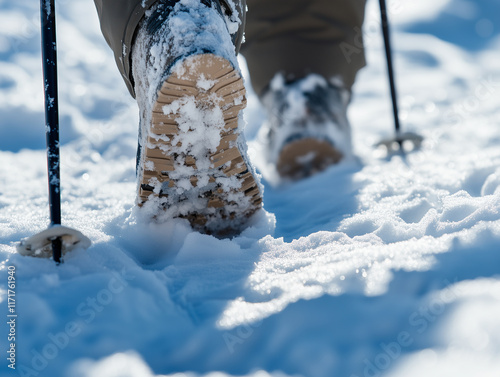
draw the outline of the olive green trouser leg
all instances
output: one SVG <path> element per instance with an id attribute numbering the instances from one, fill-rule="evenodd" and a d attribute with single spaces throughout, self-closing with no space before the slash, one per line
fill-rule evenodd
<path id="1" fill-rule="evenodd" d="M 98 13 L 102 32 L 108 44 L 114 52 L 115 60 L 129 91 L 134 98 L 135 94 L 131 69 L 131 51 L 134 37 L 139 23 L 148 9 L 160 0 L 94 0 Z M 245 13 L 246 5 L 245 0 L 218 0 L 227 9 L 232 9 L 227 3 L 232 2 L 238 11 L 241 22 L 238 32 L 232 38 L 238 53 L 242 40 L 245 21 Z"/>
<path id="2" fill-rule="evenodd" d="M 279 72 L 284 73 L 286 78 L 291 80 L 303 77 L 309 73 L 316 73 L 328 78 L 340 75 L 346 88 L 350 89 L 354 82 L 357 72 L 366 64 L 362 42 L 361 29 L 364 17 L 365 0 L 247 0 L 248 8 L 245 36 L 246 41 L 242 46 L 241 51 L 247 61 L 253 86 L 257 94 L 262 94 L 268 84 L 275 74 Z"/>
<path id="3" fill-rule="evenodd" d="M 316 73 L 327 77 L 340 76 L 349 90 L 357 73 L 365 64 L 360 31 L 364 16 L 365 0 L 247 0 L 250 9 L 247 15 L 246 42 L 241 49 L 247 60 L 253 85 L 257 93 L 261 94 L 276 73 L 281 71 L 290 79 L 300 78 L 309 73 Z M 135 32 L 146 10 L 159 0 L 94 0 L 97 8 L 104 37 L 114 52 L 116 62 L 130 92 L 135 97 L 131 75 L 130 53 Z M 242 22 L 235 39 L 236 52 L 239 51 L 245 20 L 245 0 L 235 0 Z"/>

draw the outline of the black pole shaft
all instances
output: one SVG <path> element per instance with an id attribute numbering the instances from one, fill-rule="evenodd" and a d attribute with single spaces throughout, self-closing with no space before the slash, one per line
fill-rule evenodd
<path id="1" fill-rule="evenodd" d="M 57 58 L 56 35 L 55 8 L 54 0 L 41 0 L 41 25 L 42 47 L 42 59 L 44 82 L 45 106 L 46 137 L 47 147 L 48 175 L 49 199 L 51 226 L 61 224 L 60 176 L 59 133 L 58 95 L 57 76 Z M 59 263 L 61 258 L 61 240 L 54 240 L 52 243 L 54 261 Z"/>
<path id="2" fill-rule="evenodd" d="M 382 24 L 382 29 L 383 33 L 386 56 L 390 87 L 392 101 L 393 107 L 393 111 L 395 126 L 396 134 L 399 134 L 400 130 L 400 125 L 398 107 L 396 87 L 393 65 L 391 46 L 390 39 L 389 23 L 388 19 L 386 1 L 384 0 L 379 0 L 380 4 Z"/>

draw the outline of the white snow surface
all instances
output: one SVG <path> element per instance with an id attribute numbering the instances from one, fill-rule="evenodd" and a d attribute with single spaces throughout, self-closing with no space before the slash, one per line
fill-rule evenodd
<path id="1" fill-rule="evenodd" d="M 391 133 L 392 119 L 376 2 L 369 0 L 365 30 L 369 65 L 359 74 L 349 112 L 356 158 L 302 182 L 272 186 L 265 179 L 265 210 L 246 231 L 234 239 L 219 239 L 193 232 L 184 220 L 172 220 L 163 224 L 147 222 L 134 207 L 138 111 L 114 65 L 112 55 L 101 36 L 93 3 L 85 0 L 57 1 L 62 163 L 63 224 L 80 230 L 94 242 L 91 248 L 72 252 L 59 267 L 50 261 L 24 257 L 15 253 L 15 242 L 48 227 L 48 212 L 38 6 L 37 2 L 0 0 L 0 249 L 1 351 L 0 376 L 106 377 L 199 376 L 415 377 L 428 376 L 500 376 L 500 26 L 498 19 L 500 4 L 495 0 L 391 1 L 396 62 L 403 126 L 426 137 L 422 149 L 403 155 L 387 156 L 372 145 Z M 8 369 L 7 270 L 12 265 L 16 272 L 16 371 Z M 246 135 L 253 140 L 265 117 L 256 97 L 250 91 Z M 251 143 L 249 154 L 258 165 L 264 165 Z"/>

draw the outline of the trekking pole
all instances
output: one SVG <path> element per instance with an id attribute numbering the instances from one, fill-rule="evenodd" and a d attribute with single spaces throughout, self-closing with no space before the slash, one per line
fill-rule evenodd
<path id="1" fill-rule="evenodd" d="M 376 145 L 385 145 L 389 151 L 394 148 L 394 144 L 398 145 L 399 149 L 402 149 L 403 143 L 405 141 L 411 141 L 416 147 L 420 146 L 423 139 L 422 137 L 414 133 L 407 132 L 405 133 L 401 133 L 397 94 L 395 78 L 393 65 L 392 52 L 390 40 L 390 35 L 388 15 L 387 8 L 385 0 L 379 0 L 381 14 L 382 28 L 386 57 L 390 88 L 392 102 L 395 130 L 395 137 L 381 141 Z"/>
<path id="2" fill-rule="evenodd" d="M 77 246 L 90 247 L 90 240 L 75 230 L 61 226 L 60 168 L 59 131 L 59 119 L 57 73 L 57 56 L 55 10 L 54 0 L 40 0 L 41 19 L 42 60 L 43 70 L 45 107 L 45 118 L 47 153 L 49 199 L 50 215 L 50 226 L 46 231 L 22 241 L 17 248 L 20 254 L 41 257 L 52 257 L 57 264 L 61 263 L 63 251 L 68 251 Z"/>
<path id="3" fill-rule="evenodd" d="M 58 96 L 57 73 L 57 51 L 56 38 L 55 7 L 54 0 L 41 0 L 41 23 L 42 55 L 45 101 L 46 139 L 47 147 L 48 179 L 49 191 L 49 201 L 51 226 L 57 225 L 61 225 L 60 188 L 60 166 Z M 60 263 L 61 253 L 61 241 L 59 237 L 52 241 L 53 258 L 56 263 Z"/>
<path id="4" fill-rule="evenodd" d="M 396 88 L 393 66 L 392 51 L 390 41 L 389 27 L 388 20 L 386 2 L 385 0 L 379 0 L 380 2 L 382 25 L 383 36 L 386 55 L 387 65 L 390 87 L 390 89 L 393 107 L 393 112 L 395 125 L 395 129 L 397 136 L 400 131 L 400 124 L 398 110 L 398 106 Z"/>

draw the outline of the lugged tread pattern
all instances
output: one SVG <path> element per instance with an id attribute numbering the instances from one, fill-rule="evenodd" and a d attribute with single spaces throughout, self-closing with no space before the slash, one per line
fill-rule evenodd
<path id="1" fill-rule="evenodd" d="M 240 75 L 227 60 L 211 54 L 203 54 L 188 58 L 183 64 L 187 67 L 181 78 L 175 70 L 164 82 L 158 93 L 158 98 L 153 107 L 152 119 L 146 145 L 142 145 L 142 171 L 139 175 L 138 201 L 140 206 L 153 197 L 164 197 L 169 195 L 169 190 L 159 192 L 153 188 L 160 183 L 161 187 L 176 188 L 178 181 L 169 177 L 175 172 L 175 167 L 179 160 L 196 170 L 196 160 L 192 155 L 178 156 L 168 155 L 172 140 L 180 133 L 179 113 L 164 114 L 164 107 L 187 96 L 195 98 L 196 106 L 206 106 L 215 95 L 218 100 L 215 106 L 219 106 L 222 111 L 225 126 L 221 130 L 221 141 L 216 151 L 208 156 L 211 163 L 209 183 L 205 191 L 201 187 L 201 191 L 207 200 L 207 209 L 181 216 L 188 219 L 195 228 L 203 228 L 215 210 L 221 210 L 228 206 L 235 210 L 221 216 L 228 220 L 250 216 L 263 205 L 261 195 L 257 182 L 249 169 L 237 144 L 238 114 L 246 105 L 245 90 L 243 80 Z M 243 208 L 238 208 L 238 204 L 230 199 L 231 193 L 215 187 L 216 177 L 236 177 L 242 185 L 238 190 L 246 196 L 249 204 Z M 210 88 L 202 89 L 198 83 L 200 76 L 212 83 Z M 197 187 L 198 179 L 194 173 L 189 179 L 193 187 Z M 193 59 L 197 60 L 196 69 L 193 69 Z"/>
<path id="2" fill-rule="evenodd" d="M 306 138 L 294 141 L 284 146 L 280 153 L 277 165 L 277 170 L 281 176 L 294 180 L 298 180 L 307 177 L 324 170 L 330 166 L 338 163 L 343 157 L 342 153 L 332 145 L 326 141 L 312 138 Z"/>

